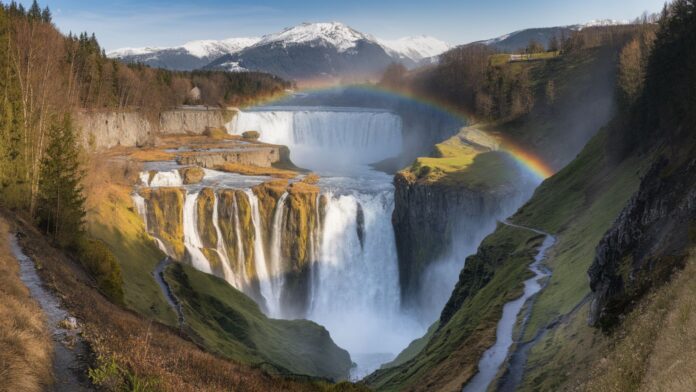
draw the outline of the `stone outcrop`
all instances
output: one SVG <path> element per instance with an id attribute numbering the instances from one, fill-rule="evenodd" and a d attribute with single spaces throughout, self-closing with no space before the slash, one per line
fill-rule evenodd
<path id="1" fill-rule="evenodd" d="M 181 174 L 182 180 L 184 185 L 195 184 L 199 183 L 204 179 L 205 173 L 203 169 L 197 166 L 192 166 L 179 169 L 179 173 Z"/>
<path id="2" fill-rule="evenodd" d="M 83 145 L 94 151 L 117 147 L 137 147 L 151 145 L 156 134 L 191 134 L 202 135 L 207 129 L 216 128 L 223 128 L 233 117 L 235 112 L 232 110 L 191 108 L 165 111 L 151 118 L 140 112 L 86 111 L 77 112 L 76 121 L 78 127 L 82 132 Z"/>
<path id="3" fill-rule="evenodd" d="M 270 167 L 276 163 L 281 162 L 281 149 L 279 146 L 260 145 L 256 146 L 235 148 L 228 151 L 201 152 L 180 154 L 177 158 L 177 163 L 184 165 L 195 165 L 200 167 L 213 169 L 226 163 L 236 163 L 246 165 L 251 165 L 261 167 Z"/>
<path id="4" fill-rule="evenodd" d="M 166 248 L 168 253 L 179 260 L 183 260 L 185 254 L 183 237 L 183 216 L 184 194 L 183 189 L 177 188 L 147 188 L 140 191 L 140 195 L 145 201 L 147 208 L 146 226 L 148 230 L 154 237 L 159 239 Z"/>
<path id="5" fill-rule="evenodd" d="M 660 158 L 650 169 L 641 182 L 639 191 L 634 195 L 617 220 L 598 245 L 595 258 L 588 272 L 593 295 L 588 323 L 605 328 L 610 328 L 652 287 L 668 280 L 674 271 L 682 267 L 687 255 L 687 248 L 694 245 L 696 228 L 696 159 L 691 158 L 681 165 L 672 163 L 666 158 Z"/>
<path id="6" fill-rule="evenodd" d="M 399 259 L 399 271 L 402 299 L 407 306 L 420 295 L 420 280 L 428 266 L 446 254 L 454 240 L 475 243 L 485 234 L 481 232 L 482 227 L 488 226 L 492 229 L 496 220 L 503 219 L 513 212 L 510 207 L 525 194 L 522 190 L 511 185 L 484 190 L 471 188 L 464 184 L 419 182 L 410 177 L 408 173 L 400 172 L 395 177 L 395 208 L 392 219 Z"/>
<path id="7" fill-rule="evenodd" d="M 120 146 L 129 147 L 146 145 L 151 142 L 153 136 L 156 130 L 152 123 L 142 113 L 136 112 L 78 112 L 76 118 L 77 127 L 82 131 L 82 137 L 83 145 L 92 150 L 101 150 Z"/>
<path id="8" fill-rule="evenodd" d="M 159 131 L 163 134 L 203 134 L 207 129 L 223 127 L 232 120 L 235 112 L 231 110 L 196 108 L 182 109 L 166 111 L 161 113 L 159 119 Z"/>

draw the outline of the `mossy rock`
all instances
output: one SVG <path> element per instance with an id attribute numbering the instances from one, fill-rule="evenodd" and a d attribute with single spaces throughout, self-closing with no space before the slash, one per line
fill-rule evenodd
<path id="1" fill-rule="evenodd" d="M 258 140 L 260 137 L 260 133 L 257 131 L 246 131 L 242 133 L 242 138 L 250 140 Z"/>
<path id="2" fill-rule="evenodd" d="M 194 184 L 198 184 L 204 179 L 205 173 L 203 169 L 197 166 L 193 166 L 191 167 L 187 167 L 179 169 L 179 172 L 185 185 Z"/>
<path id="3" fill-rule="evenodd" d="M 184 191 L 180 188 L 163 187 L 161 188 L 153 188 L 143 189 L 139 194 L 144 198 L 147 205 L 147 224 L 148 230 L 154 237 L 159 238 L 175 258 L 182 260 L 184 255 L 183 219 Z"/>

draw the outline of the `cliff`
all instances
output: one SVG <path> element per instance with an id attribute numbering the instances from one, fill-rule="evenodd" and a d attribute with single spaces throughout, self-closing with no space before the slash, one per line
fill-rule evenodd
<path id="1" fill-rule="evenodd" d="M 402 296 L 407 305 L 416 300 L 420 292 L 420 280 L 429 266 L 451 251 L 453 242 L 475 246 L 494 226 L 494 222 L 509 215 L 528 193 L 530 186 L 519 180 L 525 176 L 507 154 L 496 151 L 498 144 L 497 140 L 474 128 L 463 128 L 459 134 L 436 146 L 432 157 L 418 158 L 410 167 L 397 173 L 394 179 L 395 191 L 395 208 L 392 219 L 395 233 L 399 262 Z"/>
<path id="2" fill-rule="evenodd" d="M 180 109 L 176 110 L 164 111 L 153 119 L 144 113 L 136 111 L 124 112 L 94 111 L 81 111 L 76 114 L 76 125 L 82 132 L 82 141 L 84 146 L 95 151 L 117 147 L 139 147 L 153 144 L 154 136 L 161 134 L 169 135 L 174 134 L 202 134 L 209 128 L 218 128 L 223 127 L 234 117 L 234 111 L 217 109 Z"/>
<path id="3" fill-rule="evenodd" d="M 77 127 L 82 130 L 82 139 L 83 145 L 93 150 L 101 150 L 121 146 L 130 147 L 147 145 L 151 142 L 157 127 L 142 114 L 138 112 L 87 112 L 83 111 L 77 113 L 76 119 Z"/>
<path id="4" fill-rule="evenodd" d="M 639 191 L 633 196 L 617 220 L 598 245 L 593 263 L 588 272 L 593 295 L 589 319 L 590 324 L 608 328 L 614 326 L 626 312 L 632 309 L 637 300 L 651 290 L 653 286 L 659 286 L 668 280 L 676 270 L 683 268 L 690 247 L 696 243 L 694 232 L 696 228 L 696 159 L 690 158 L 680 164 L 663 156 L 655 162 L 642 180 Z"/>
<path id="5" fill-rule="evenodd" d="M 159 131 L 163 134 L 201 134 L 208 128 L 214 128 L 223 127 L 232 120 L 235 112 L 231 110 L 212 109 L 200 108 L 192 108 L 188 109 L 182 109 L 166 111 L 162 112 L 159 117 Z"/>

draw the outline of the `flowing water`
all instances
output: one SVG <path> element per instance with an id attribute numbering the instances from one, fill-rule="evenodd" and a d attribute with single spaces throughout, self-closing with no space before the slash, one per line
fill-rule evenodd
<path id="1" fill-rule="evenodd" d="M 522 307 L 528 300 L 542 289 L 541 280 L 549 276 L 549 272 L 542 264 L 546 256 L 547 251 L 555 242 L 555 238 L 548 234 L 533 229 L 512 225 L 518 227 L 529 230 L 545 235 L 545 239 L 539 249 L 534 261 L 529 268 L 535 275 L 524 282 L 524 291 L 522 296 L 505 304 L 503 308 L 503 313 L 497 327 L 495 344 L 485 351 L 479 362 L 479 371 L 464 388 L 462 392 L 481 392 L 486 391 L 497 375 L 508 354 L 509 350 L 513 343 L 513 331 Z"/>
<path id="2" fill-rule="evenodd" d="M 228 127 L 230 133 L 239 134 L 251 130 L 259 131 L 263 142 L 288 145 L 293 163 L 322 175 L 318 184 L 323 207 L 314 211 L 318 226 L 309 236 L 309 265 L 306 302 L 301 314 L 285 306 L 286 286 L 281 248 L 287 216 L 287 193 L 280 197 L 272 214 L 269 234 L 264 230 L 257 197 L 250 188 L 270 178 L 251 177 L 206 170 L 202 184 L 187 185 L 183 209 L 184 243 L 188 260 L 196 269 L 209 273 L 212 269 L 202 250 L 203 246 L 198 230 L 197 199 L 202 187 L 244 190 L 235 196 L 231 210 L 238 251 L 236 255 L 228 254 L 223 242 L 233 240 L 224 238 L 220 229 L 218 195 L 216 191 L 212 220 L 218 240 L 217 253 L 222 262 L 233 266 L 232 259 L 238 260 L 235 268 L 225 268 L 224 277 L 230 284 L 256 300 L 268 316 L 278 318 L 308 318 L 326 327 L 337 344 L 349 351 L 356 365 L 351 374 L 352 379 L 361 378 L 392 359 L 413 340 L 422 336 L 437 316 L 453 287 L 466 254 L 451 256 L 452 261 L 438 264 L 447 266 L 446 273 L 429 273 L 425 291 L 440 292 L 428 300 L 426 317 L 417 317 L 402 308 L 397 253 L 391 217 L 394 209 L 394 189 L 392 176 L 371 169 L 369 164 L 398 156 L 403 149 L 402 118 L 386 110 L 326 107 L 266 107 L 238 113 Z M 258 285 L 249 283 L 244 263 L 239 267 L 239 260 L 245 260 L 241 241 L 240 216 L 237 197 L 245 197 L 250 206 L 253 235 L 253 267 Z M 173 162 L 160 162 L 146 168 L 158 174 L 142 173 L 143 185 L 153 187 L 178 184 L 180 177 Z M 476 240 L 495 226 L 492 219 L 484 225 L 473 221 L 477 231 L 466 251 L 475 250 Z M 134 201 L 147 226 L 147 204 L 136 195 Z"/>

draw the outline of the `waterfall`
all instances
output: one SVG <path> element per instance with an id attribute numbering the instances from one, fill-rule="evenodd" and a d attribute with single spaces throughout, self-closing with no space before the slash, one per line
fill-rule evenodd
<path id="1" fill-rule="evenodd" d="M 366 164 L 397 156 L 402 150 L 402 125 L 400 117 L 389 112 L 364 110 L 325 110 L 318 111 L 261 111 L 239 112 L 228 126 L 232 134 L 240 134 L 249 130 L 256 130 L 260 132 L 262 141 L 277 144 L 287 145 L 290 149 L 292 160 L 301 166 L 316 169 L 341 164 Z"/>
<path id="2" fill-rule="evenodd" d="M 132 198 L 139 216 L 141 217 L 144 223 L 145 230 L 147 233 L 148 229 L 147 208 L 144 197 L 137 193 L 133 193 Z"/>
<path id="3" fill-rule="evenodd" d="M 219 201 L 217 193 L 213 192 L 214 198 L 212 222 L 216 233 L 217 241 L 216 251 L 220 259 L 222 266 L 225 280 L 234 287 L 240 290 L 243 290 L 243 285 L 240 277 L 232 271 L 226 247 L 225 240 L 219 225 Z"/>
<path id="4" fill-rule="evenodd" d="M 184 245 L 193 267 L 205 273 L 212 273 L 210 264 L 201 250 L 203 247 L 198 231 L 197 224 L 198 220 L 197 201 L 199 192 L 186 193 L 184 205 L 183 218 L 183 223 Z"/>
<path id="5" fill-rule="evenodd" d="M 146 186 L 153 187 L 177 187 L 183 185 L 183 180 L 179 171 L 175 169 L 176 170 L 164 171 L 157 171 L 153 176 L 149 171 L 145 171 L 140 173 L 140 179 L 142 183 Z"/>
<path id="6" fill-rule="evenodd" d="M 254 243 L 254 259 L 256 272 L 259 282 L 262 295 L 266 303 L 267 310 L 269 315 L 277 314 L 277 309 L 273 308 L 273 295 L 269 273 L 267 268 L 261 226 L 261 219 L 259 210 L 258 197 L 249 189 L 244 191 L 248 198 L 249 203 L 251 207 L 251 216 L 255 234 Z"/>
<path id="7" fill-rule="evenodd" d="M 246 268 L 246 260 L 242 238 L 242 232 L 240 227 L 239 210 L 236 192 L 232 197 L 233 207 L 232 214 L 234 219 L 234 223 L 235 233 L 237 241 L 237 263 L 238 269 L 241 274 L 241 278 L 246 286 L 249 284 L 249 279 L 248 274 Z"/>
<path id="8" fill-rule="evenodd" d="M 271 251 L 271 267 L 270 274 L 271 282 L 272 300 L 275 304 L 271 307 L 280 313 L 274 315 L 282 313 L 280 306 L 284 280 L 284 270 L 282 264 L 282 234 L 284 226 L 285 210 L 284 206 L 288 195 L 287 191 L 278 199 L 275 209 L 272 224 L 272 234 L 270 247 Z"/>
<path id="9" fill-rule="evenodd" d="M 309 318 L 327 327 L 337 344 L 347 349 L 359 365 L 352 375 L 358 377 L 373 369 L 381 363 L 388 361 L 414 338 L 422 335 L 423 329 L 400 311 L 400 290 L 398 282 L 398 264 L 391 218 L 394 206 L 393 191 L 387 190 L 373 193 L 353 193 L 341 195 L 328 193 L 324 195 L 327 201 L 324 220 L 321 225 L 321 239 L 315 264 L 311 292 Z M 361 247 L 359 235 L 359 205 L 363 208 L 364 242 Z M 372 355 L 371 359 L 360 356 L 361 354 Z M 377 359 L 373 358 L 375 353 L 383 354 Z"/>

